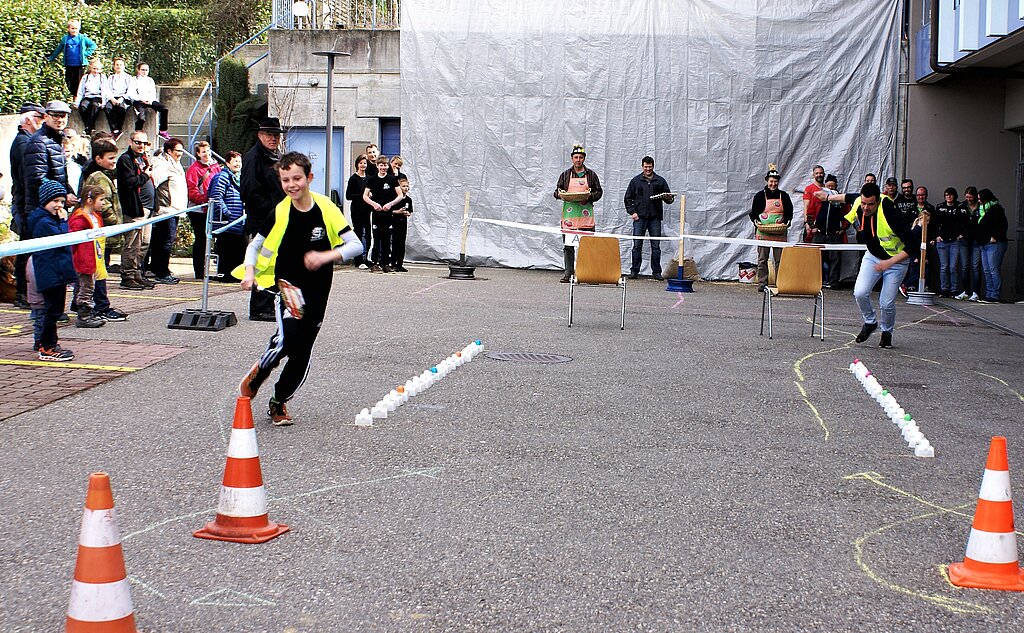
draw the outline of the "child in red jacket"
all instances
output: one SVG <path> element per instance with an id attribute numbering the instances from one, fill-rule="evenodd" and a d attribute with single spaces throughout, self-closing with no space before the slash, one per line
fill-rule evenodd
<path id="1" fill-rule="evenodd" d="M 72 247 L 72 258 L 79 285 L 77 302 L 78 314 L 75 327 L 86 328 L 102 327 L 106 322 L 103 318 L 93 313 L 96 281 L 107 279 L 104 257 L 105 237 L 100 236 L 96 239 L 77 244 Z M 85 186 L 80 193 L 80 199 L 68 221 L 69 232 L 103 228 L 103 223 L 101 213 L 106 201 L 106 194 L 102 188 L 97 186 Z"/>

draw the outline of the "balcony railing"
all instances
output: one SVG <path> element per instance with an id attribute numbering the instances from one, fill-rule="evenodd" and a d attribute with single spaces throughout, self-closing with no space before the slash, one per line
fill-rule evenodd
<path id="1" fill-rule="evenodd" d="M 280 29 L 350 29 L 397 30 L 400 26 L 400 0 L 274 0 L 274 26 Z"/>

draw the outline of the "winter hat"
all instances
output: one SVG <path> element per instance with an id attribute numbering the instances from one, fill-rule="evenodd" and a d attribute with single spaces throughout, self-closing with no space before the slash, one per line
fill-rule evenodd
<path id="1" fill-rule="evenodd" d="M 50 179 L 44 178 L 39 188 L 39 206 L 42 207 L 54 199 L 61 197 L 66 197 L 68 193 L 66 188 L 60 183 Z"/>
<path id="2" fill-rule="evenodd" d="M 571 156 L 576 154 L 580 154 L 586 157 L 586 152 L 584 148 L 581 144 L 577 144 L 572 147 Z"/>
<path id="3" fill-rule="evenodd" d="M 769 169 L 764 178 L 766 182 L 770 178 L 776 178 L 781 179 L 781 175 L 778 171 L 775 164 L 769 164 Z"/>

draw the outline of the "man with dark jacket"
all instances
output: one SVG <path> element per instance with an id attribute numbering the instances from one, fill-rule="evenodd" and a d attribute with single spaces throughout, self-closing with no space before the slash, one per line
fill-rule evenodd
<path id="1" fill-rule="evenodd" d="M 153 188 L 151 177 L 152 171 L 145 149 L 150 145 L 147 134 L 142 131 L 134 131 L 128 149 L 118 158 L 115 169 L 117 184 L 117 191 L 124 222 L 137 222 L 147 217 L 149 211 L 143 202 L 142 191 L 144 187 Z M 121 289 L 137 290 L 155 287 L 154 283 L 144 279 L 141 270 L 143 253 L 144 227 L 125 233 L 121 257 Z"/>
<path id="2" fill-rule="evenodd" d="M 583 146 L 578 144 L 573 146 L 571 153 L 572 166 L 559 176 L 553 196 L 557 199 L 562 199 L 562 194 L 586 194 L 582 200 L 563 200 L 561 227 L 563 233 L 578 235 L 579 231 L 595 231 L 595 221 L 593 204 L 604 195 L 597 173 L 585 166 L 586 152 Z M 566 243 L 563 249 L 564 273 L 559 282 L 568 284 L 575 270 L 575 247 Z"/>
<path id="3" fill-rule="evenodd" d="M 267 117 L 261 120 L 257 134 L 258 142 L 243 156 L 240 183 L 240 194 L 247 216 L 245 224 L 245 233 L 251 239 L 261 229 L 276 207 L 286 197 L 274 167 L 280 158 L 278 149 L 283 131 L 277 118 Z M 266 290 L 260 290 L 254 286 L 250 299 L 249 319 L 256 321 L 276 321 L 273 294 Z"/>
<path id="4" fill-rule="evenodd" d="M 40 104 L 25 102 L 20 109 L 21 123 L 10 150 L 12 189 L 11 209 L 12 217 L 11 229 L 22 239 L 29 239 L 25 233 L 28 213 L 32 210 L 25 207 L 23 184 L 24 171 L 23 166 L 24 153 L 28 142 L 32 135 L 38 131 L 43 124 L 45 109 Z M 30 308 L 27 299 L 26 266 L 29 254 L 21 254 L 16 256 L 15 264 L 16 296 L 14 307 L 24 309 Z"/>
<path id="5" fill-rule="evenodd" d="M 633 235 L 642 237 L 646 232 L 653 238 L 662 237 L 663 202 L 670 204 L 674 199 L 666 180 L 654 172 L 654 159 L 648 155 L 641 160 L 642 172 L 630 181 L 624 196 L 624 203 L 627 212 L 633 220 Z M 628 278 L 634 279 L 638 277 L 642 263 L 643 239 L 633 239 L 631 270 Z M 651 240 L 651 267 L 653 279 L 662 280 L 661 249 L 659 240 Z"/>
<path id="6" fill-rule="evenodd" d="M 848 225 L 843 218 L 846 212 L 845 204 L 837 202 L 822 202 L 813 196 L 816 191 L 823 191 L 830 195 L 838 194 L 836 176 L 829 174 L 823 178 L 822 185 L 808 194 L 818 204 L 810 232 L 812 243 L 821 244 L 843 244 Z M 829 288 L 838 288 L 841 280 L 841 260 L 842 252 L 837 250 L 827 250 L 823 255 L 827 275 L 824 287 Z"/>
<path id="7" fill-rule="evenodd" d="M 26 142 L 22 165 L 23 174 L 22 179 L 24 199 L 24 208 L 30 212 L 40 205 L 38 197 L 40 187 L 44 178 L 58 182 L 66 188 L 69 194 L 67 198 L 70 204 L 78 203 L 75 193 L 78 182 L 69 187 L 66 168 L 66 160 L 62 145 L 63 139 L 63 131 L 66 127 L 71 110 L 69 105 L 62 101 L 56 100 L 46 103 L 43 124 L 37 132 Z"/>

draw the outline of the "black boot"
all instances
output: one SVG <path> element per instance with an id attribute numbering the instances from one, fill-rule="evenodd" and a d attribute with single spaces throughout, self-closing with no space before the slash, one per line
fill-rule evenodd
<path id="1" fill-rule="evenodd" d="M 91 306 L 79 306 L 78 315 L 75 324 L 76 327 L 81 328 L 97 328 L 105 325 L 105 320 L 93 314 Z"/>
<path id="2" fill-rule="evenodd" d="M 857 336 L 855 340 L 857 343 L 861 343 L 867 340 L 873 332 L 877 329 L 878 325 L 877 323 L 865 323 L 862 328 L 860 332 Z"/>

